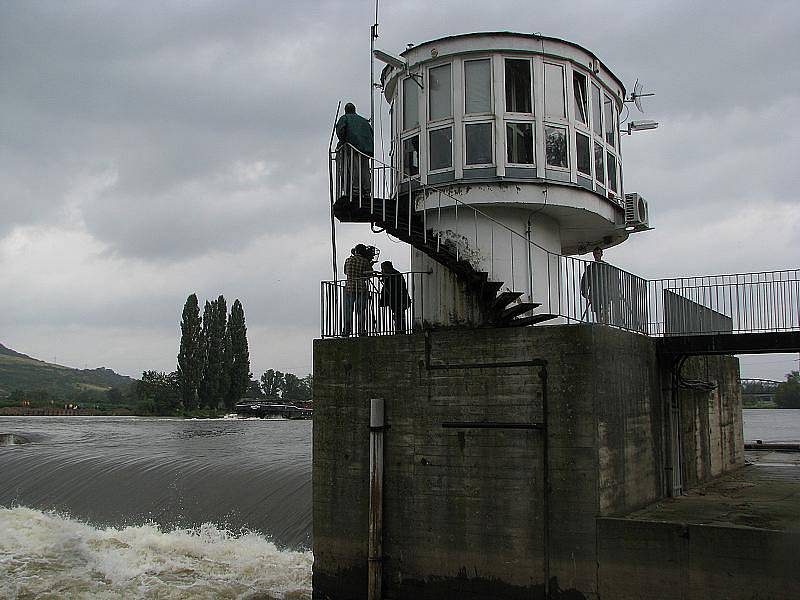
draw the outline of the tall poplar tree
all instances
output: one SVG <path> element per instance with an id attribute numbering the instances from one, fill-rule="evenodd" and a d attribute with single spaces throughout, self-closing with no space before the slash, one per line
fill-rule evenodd
<path id="1" fill-rule="evenodd" d="M 179 381 L 181 397 L 184 408 L 191 409 L 197 407 L 198 388 L 202 374 L 204 353 L 202 345 L 201 330 L 202 326 L 201 321 L 197 296 L 193 293 L 188 297 L 184 306 L 181 323 L 181 338 L 178 356 L 177 376 Z"/>
<path id="2" fill-rule="evenodd" d="M 226 397 L 226 406 L 230 408 L 244 396 L 247 391 L 251 376 L 250 370 L 249 349 L 246 334 L 246 327 L 244 311 L 241 303 L 237 298 L 233 304 L 227 326 L 226 338 L 228 342 L 225 348 L 229 350 L 229 358 L 227 362 L 229 379 L 228 384 L 228 393 Z"/>
<path id="3" fill-rule="evenodd" d="M 213 339 L 215 323 L 213 303 L 206 301 L 204 307 L 201 334 L 201 346 L 204 358 L 201 377 L 198 390 L 200 403 L 202 406 L 211 407 L 215 406 L 219 385 L 219 363 Z"/>
<path id="4" fill-rule="evenodd" d="M 216 301 L 212 302 L 214 325 L 213 330 L 216 355 L 218 359 L 217 382 L 218 380 L 216 404 L 224 403 L 227 398 L 230 385 L 230 363 L 231 359 L 230 344 L 227 331 L 227 304 L 224 296 L 220 295 Z"/>

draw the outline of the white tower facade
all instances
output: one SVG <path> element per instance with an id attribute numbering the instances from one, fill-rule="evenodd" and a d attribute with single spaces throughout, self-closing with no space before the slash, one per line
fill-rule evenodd
<path id="1" fill-rule="evenodd" d="M 624 242 L 633 228 L 626 221 L 622 158 L 620 150 L 619 117 L 626 96 L 623 84 L 593 53 L 572 42 L 536 35 L 502 32 L 459 35 L 426 42 L 401 53 L 408 66 L 387 66 L 381 75 L 385 96 L 390 105 L 392 141 L 391 153 L 392 167 L 403 176 L 393 183 L 399 198 L 407 197 L 424 216 L 428 226 L 459 249 L 460 255 L 477 269 L 488 273 L 490 280 L 503 282 L 503 289 L 522 291 L 525 300 L 535 302 L 557 293 L 553 269 L 558 256 L 586 253 L 596 246 L 604 248 Z M 413 271 L 434 271 L 419 301 L 442 309 L 432 320 L 445 324 L 459 319 L 458 295 L 451 271 L 415 248 L 412 254 Z"/>

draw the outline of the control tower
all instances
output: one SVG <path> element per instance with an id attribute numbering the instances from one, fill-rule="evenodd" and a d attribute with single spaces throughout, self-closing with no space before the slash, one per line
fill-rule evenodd
<path id="1" fill-rule="evenodd" d="M 592 52 L 565 40 L 527 34 L 483 33 L 448 37 L 410 47 L 399 56 L 375 52 L 386 64 L 380 80 L 390 110 L 391 144 L 386 154 L 343 134 L 330 156 L 331 215 L 343 223 L 367 223 L 411 246 L 411 271 L 402 274 L 384 262 L 376 275 L 373 252 L 364 243 L 352 249 L 344 282 L 337 275 L 321 285 L 321 337 L 314 342 L 313 518 L 314 598 L 388 598 L 422 600 L 478 598 L 672 598 L 676 589 L 692 589 L 686 597 L 753 597 L 794 577 L 793 565 L 752 560 L 751 547 L 770 548 L 770 556 L 795 556 L 765 528 L 753 539 L 749 528 L 729 527 L 724 532 L 640 518 L 640 510 L 738 469 L 745 463 L 738 360 L 727 354 L 755 343 L 797 349 L 796 301 L 760 301 L 765 298 L 796 298 L 798 271 L 647 280 L 605 263 L 583 260 L 579 255 L 623 243 L 633 233 L 649 229 L 646 200 L 624 189 L 619 133 L 628 102 L 639 100 Z M 757 342 L 765 330 L 783 333 L 790 325 L 794 337 Z M 628 122 L 627 130 L 653 128 L 654 122 Z M 719 556 L 720 546 L 748 553 Z"/>
<path id="2" fill-rule="evenodd" d="M 626 97 L 624 84 L 590 51 L 572 42 L 538 35 L 501 32 L 455 35 L 412 46 L 385 67 L 380 78 L 391 115 L 390 177 L 376 178 L 386 187 L 375 194 L 398 198 L 398 210 L 413 210 L 422 219 L 425 232 L 432 232 L 439 252 L 444 245 L 462 266 L 462 270 L 431 252 L 428 234 L 422 247 L 412 240 L 412 271 L 432 273 L 425 286 L 416 287 L 414 304 L 427 306 L 425 321 L 436 326 L 460 323 L 533 324 L 559 313 L 552 304 L 569 273 L 557 274 L 565 263 L 557 257 L 582 254 L 623 243 L 631 233 L 648 229 L 647 204 L 638 194 L 625 195 L 619 124 Z M 485 282 L 463 288 L 470 280 L 469 268 L 486 275 Z"/>

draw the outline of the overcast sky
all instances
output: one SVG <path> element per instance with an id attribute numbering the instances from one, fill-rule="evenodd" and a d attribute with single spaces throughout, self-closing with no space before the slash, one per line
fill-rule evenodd
<path id="1" fill-rule="evenodd" d="M 0 13 L 0 343 L 40 358 L 80 368 L 103 366 L 137 377 L 143 369 L 174 370 L 181 310 L 186 296 L 240 298 L 246 311 L 253 374 L 271 367 L 302 374 L 311 370 L 311 342 L 319 330 L 319 280 L 331 277 L 326 151 L 337 102 L 351 100 L 369 113 L 369 32 L 375 4 L 368 1 L 200 1 L 148 2 L 3 0 Z M 659 130 L 623 138 L 626 191 L 638 191 L 648 199 L 654 228 L 607 252 L 607 259 L 645 277 L 751 271 L 796 267 L 800 264 L 800 151 L 800 73 L 795 52 L 800 35 L 800 3 L 789 1 L 540 2 L 384 1 L 381 6 L 379 47 L 397 54 L 408 44 L 462 32 L 498 30 L 530 31 L 574 41 L 593 51 L 630 87 L 638 76 L 656 93 L 645 116 L 661 121 Z M 743 376 L 779 378 L 796 364 L 794 355 L 743 359 Z M 342 228 L 343 244 L 362 236 L 384 249 L 382 258 L 407 261 L 407 248 L 361 226 Z"/>

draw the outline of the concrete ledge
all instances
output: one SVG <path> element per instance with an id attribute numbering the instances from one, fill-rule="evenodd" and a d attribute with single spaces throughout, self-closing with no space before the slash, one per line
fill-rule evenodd
<path id="1" fill-rule="evenodd" d="M 752 600 L 756 599 L 793 600 L 800 597 L 800 575 L 797 568 L 797 558 L 800 554 L 800 532 L 789 532 L 750 528 L 635 520 L 620 518 L 598 518 L 598 576 L 600 597 L 618 600 L 662 599 L 703 600 L 713 598 Z"/>

